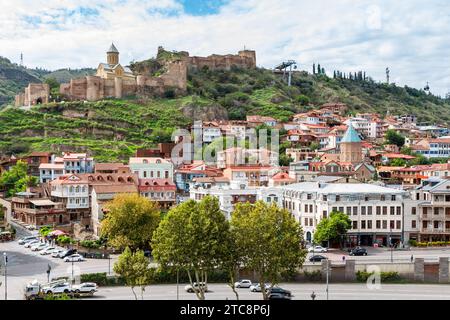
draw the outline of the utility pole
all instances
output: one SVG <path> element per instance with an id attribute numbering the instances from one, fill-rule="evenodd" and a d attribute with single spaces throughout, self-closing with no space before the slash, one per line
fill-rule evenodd
<path id="1" fill-rule="evenodd" d="M 4 258 L 5 272 L 5 300 L 7 300 L 7 268 L 8 258 L 6 252 L 3 253 Z"/>
<path id="2" fill-rule="evenodd" d="M 329 299 L 329 260 L 327 257 L 326 261 L 327 265 L 326 274 L 326 290 L 327 302 Z"/>
<path id="3" fill-rule="evenodd" d="M 22 66 L 22 68 L 24 64 L 23 61 L 23 53 L 21 53 L 20 58 L 20 66 Z"/>
<path id="4" fill-rule="evenodd" d="M 388 66 L 386 69 L 386 75 L 387 83 L 389 86 L 390 82 L 390 70 Z"/>

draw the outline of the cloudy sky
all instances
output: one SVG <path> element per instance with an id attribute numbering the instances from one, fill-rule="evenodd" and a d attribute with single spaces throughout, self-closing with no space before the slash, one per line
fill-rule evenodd
<path id="1" fill-rule="evenodd" d="M 376 80 L 384 80 L 386 67 L 391 68 L 391 80 L 399 84 L 423 88 L 428 81 L 433 93 L 443 95 L 450 91 L 450 1 L 446 0 L 313 0 L 65 0 L 0 0 L 0 54 L 18 63 L 23 51 L 25 65 L 29 67 L 43 67 L 48 69 L 90 67 L 95 67 L 105 59 L 105 52 L 113 40 L 121 53 L 122 64 L 155 56 L 159 44 L 170 50 L 187 50 L 192 55 L 201 55 L 234 53 L 246 47 L 257 51 L 258 65 L 269 68 L 284 60 L 293 59 L 299 63 L 300 69 L 311 71 L 313 62 L 320 62 L 332 76 L 334 68 L 344 72 L 365 70 Z"/>

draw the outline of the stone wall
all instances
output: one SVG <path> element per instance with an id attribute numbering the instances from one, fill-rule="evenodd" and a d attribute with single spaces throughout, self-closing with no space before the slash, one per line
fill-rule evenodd
<path id="1" fill-rule="evenodd" d="M 50 94 L 50 88 L 48 84 L 40 83 L 30 83 L 25 89 L 23 93 L 16 95 L 15 100 L 15 106 L 19 107 L 24 106 L 30 106 L 39 104 L 48 103 Z"/>
<path id="2" fill-rule="evenodd" d="M 216 55 L 216 54 L 206 57 L 188 57 L 188 66 L 189 70 L 200 70 L 206 67 L 210 70 L 230 70 L 234 66 L 247 69 L 256 68 L 256 52 L 249 50 L 239 51 L 238 55 Z"/>

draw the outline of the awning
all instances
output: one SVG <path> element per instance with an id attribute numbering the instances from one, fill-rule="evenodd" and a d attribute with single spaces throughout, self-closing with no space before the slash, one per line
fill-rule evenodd
<path id="1" fill-rule="evenodd" d="M 56 230 L 49 233 L 50 236 L 55 236 L 66 235 L 66 233 L 60 230 Z"/>
<path id="2" fill-rule="evenodd" d="M 56 203 L 50 200 L 36 200 L 30 199 L 29 202 L 36 206 L 55 206 L 56 204 Z"/>

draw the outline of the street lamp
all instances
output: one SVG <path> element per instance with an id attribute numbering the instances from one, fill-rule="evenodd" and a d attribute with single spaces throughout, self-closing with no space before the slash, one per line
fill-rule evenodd
<path id="1" fill-rule="evenodd" d="M 7 300 L 7 268 L 8 258 L 6 252 L 3 253 L 4 258 L 5 272 L 5 300 Z"/>
<path id="2" fill-rule="evenodd" d="M 327 257 L 326 261 L 327 265 L 326 274 L 326 290 L 327 302 L 329 299 L 329 260 Z"/>

